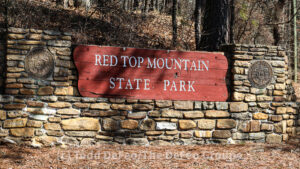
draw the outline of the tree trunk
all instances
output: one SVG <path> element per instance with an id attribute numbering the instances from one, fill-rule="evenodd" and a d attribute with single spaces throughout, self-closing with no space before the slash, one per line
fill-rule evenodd
<path id="1" fill-rule="evenodd" d="M 195 21 L 195 36 L 196 50 L 200 50 L 200 46 L 201 32 L 201 26 L 202 10 L 205 5 L 206 0 L 196 0 L 195 7 L 194 15 Z"/>
<path id="2" fill-rule="evenodd" d="M 164 13 L 165 11 L 165 1 L 167 0 L 161 0 L 160 7 L 160 13 Z"/>
<path id="3" fill-rule="evenodd" d="M 131 11 L 132 11 L 133 4 L 133 0 L 129 0 L 128 10 Z"/>
<path id="4" fill-rule="evenodd" d="M 138 0 L 134 0 L 133 4 L 134 2 L 133 7 L 134 8 L 132 9 L 137 10 L 139 6 L 139 4 Z"/>
<path id="5" fill-rule="evenodd" d="M 174 48 L 176 48 L 177 40 L 177 16 L 176 18 L 177 10 L 177 0 L 173 0 L 172 13 L 172 19 L 173 35 L 172 44 Z"/>
<path id="6" fill-rule="evenodd" d="M 149 0 L 145 0 L 144 3 L 143 9 L 143 13 L 147 14 L 148 13 L 148 9 L 150 8 L 148 8 L 149 4 L 148 6 L 149 2 Z"/>
<path id="7" fill-rule="evenodd" d="M 154 0 L 150 0 L 150 2 L 149 11 L 153 11 L 154 9 Z"/>
<path id="8" fill-rule="evenodd" d="M 229 36 L 230 40 L 229 38 L 229 43 L 234 43 L 234 31 L 233 29 L 234 27 L 235 13 L 234 14 L 235 9 L 234 4 L 235 6 L 235 0 L 230 0 L 230 10 L 229 14 L 230 12 L 230 16 L 229 31 Z"/>
<path id="9" fill-rule="evenodd" d="M 84 9 L 89 10 L 91 6 L 91 2 L 92 4 L 91 0 L 75 0 L 75 6 L 78 8 L 86 8 Z M 69 0 L 63 0 L 66 1 L 71 1 Z"/>
<path id="10" fill-rule="evenodd" d="M 181 1 L 179 0 L 177 3 L 177 15 L 180 16 L 181 16 Z"/>
<path id="11" fill-rule="evenodd" d="M 1 11 L 2 14 L 3 12 L 4 22 L 3 28 L 7 29 L 6 30 L 7 33 L 7 30 L 10 24 L 9 23 L 9 17 L 8 19 L 9 15 L 9 0 L 4 0 L 3 4 L 4 2 L 3 6 L 0 7 Z"/>
<path id="12" fill-rule="evenodd" d="M 164 13 L 167 13 L 168 5 L 168 0 L 163 1 L 165 2 L 164 7 Z"/>
<path id="13" fill-rule="evenodd" d="M 123 0 L 123 8 L 126 12 L 127 11 L 128 5 L 128 0 Z"/>
<path id="14" fill-rule="evenodd" d="M 159 0 L 156 0 L 155 5 L 156 10 L 159 11 Z"/>
<path id="15" fill-rule="evenodd" d="M 282 22 L 283 19 L 284 9 L 285 4 L 289 1 L 287 0 L 278 0 L 278 1 L 275 6 L 274 20 L 273 31 L 274 41 L 274 45 L 282 45 L 283 37 L 283 29 L 284 25 L 279 23 Z"/>
<path id="16" fill-rule="evenodd" d="M 63 6 L 64 8 L 68 8 L 68 0 L 57 0 L 56 3 L 57 6 Z"/>
<path id="17" fill-rule="evenodd" d="M 231 22 L 228 22 L 229 16 L 229 5 L 228 0 L 209 0 L 206 2 L 203 21 L 203 26 L 201 38 L 200 43 L 200 49 L 208 51 L 216 51 L 220 50 L 221 43 L 222 44 L 228 44 L 229 40 L 229 33 L 228 24 Z"/>

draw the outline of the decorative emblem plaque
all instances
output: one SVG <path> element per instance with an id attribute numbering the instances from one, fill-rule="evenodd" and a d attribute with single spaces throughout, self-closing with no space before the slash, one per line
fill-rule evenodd
<path id="1" fill-rule="evenodd" d="M 42 47 L 38 47 L 31 49 L 31 50 L 27 56 L 25 62 L 25 69 L 29 76 L 37 78 L 46 78 L 50 76 L 52 74 L 54 65 L 54 61 L 52 53 L 46 48 Z"/>
<path id="2" fill-rule="evenodd" d="M 273 76 L 273 71 L 271 66 L 268 62 L 264 61 L 256 61 L 251 65 L 249 69 L 248 78 L 252 86 L 258 88 L 264 88 L 268 86 L 272 80 Z"/>

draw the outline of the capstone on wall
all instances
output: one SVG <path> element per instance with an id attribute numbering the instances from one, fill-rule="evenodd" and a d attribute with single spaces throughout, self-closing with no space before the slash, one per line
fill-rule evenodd
<path id="1" fill-rule="evenodd" d="M 96 98 L 80 97 L 77 88 L 77 72 L 72 59 L 71 34 L 44 30 L 9 28 L 7 34 L 6 65 L 5 70 L 6 74 L 4 90 L 5 94 L 0 95 L 0 137 L 14 142 L 36 146 L 67 145 L 88 145 L 112 143 L 121 144 L 150 145 L 228 143 L 266 142 L 271 143 L 281 143 L 300 133 L 297 127 L 298 117 L 298 104 L 292 101 L 287 89 L 291 82 L 287 77 L 287 58 L 283 49 L 275 46 L 243 45 L 231 45 L 223 48 L 228 53 L 231 76 L 228 80 L 231 85 L 230 96 L 227 102 L 174 101 L 166 100 L 141 100 L 117 98 Z M 253 87 L 248 79 L 249 67 L 258 60 L 266 60 L 272 67 L 273 77 L 267 87 L 261 89 Z M 34 52 L 37 47 L 42 53 Z M 45 73 L 44 69 L 53 68 Z M 53 66 L 43 62 L 52 63 L 53 57 Z"/>

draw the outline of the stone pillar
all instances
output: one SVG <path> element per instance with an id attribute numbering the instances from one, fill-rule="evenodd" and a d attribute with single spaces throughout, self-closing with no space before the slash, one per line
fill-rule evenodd
<path id="1" fill-rule="evenodd" d="M 62 33 L 54 31 L 29 29 L 11 28 L 8 29 L 7 50 L 7 54 L 6 58 L 7 62 L 7 78 L 5 82 L 5 94 L 14 95 L 31 95 L 29 96 L 40 95 L 44 96 L 56 94 L 59 95 L 72 95 L 73 93 L 72 83 L 68 78 L 73 74 L 68 70 L 72 67 L 71 58 L 71 34 L 67 33 Z"/>
<path id="2" fill-rule="evenodd" d="M 232 62 L 233 66 L 232 70 L 233 76 L 233 91 L 232 100 L 235 101 L 256 102 L 254 101 L 263 102 L 269 102 L 273 101 L 278 102 L 287 101 L 287 93 L 286 86 L 292 82 L 286 78 L 288 78 L 288 59 L 283 49 L 279 47 L 275 46 L 246 45 L 235 45 L 232 52 L 233 54 Z M 257 63 L 259 67 L 255 67 L 258 71 L 251 75 L 249 75 L 249 69 L 252 65 L 259 61 L 264 61 L 260 63 Z M 268 71 L 266 66 L 260 64 L 269 63 L 273 75 L 269 82 L 268 76 L 265 73 Z M 256 80 L 261 80 L 257 86 L 254 84 Z M 264 79 L 257 79 L 261 77 L 256 77 L 256 75 L 262 77 Z M 254 82 L 249 81 L 249 78 L 254 80 Z"/>
<path id="3" fill-rule="evenodd" d="M 228 48 L 232 54 L 232 69 L 233 77 L 232 82 L 233 84 L 232 103 L 230 103 L 230 112 L 233 113 L 232 116 L 239 119 L 238 123 L 238 132 L 234 135 L 240 139 L 247 138 L 261 142 L 279 143 L 279 142 L 287 140 L 288 134 L 293 135 L 295 128 L 293 124 L 297 113 L 297 104 L 288 102 L 287 89 L 287 85 L 291 85 L 291 80 L 288 79 L 288 60 L 284 50 L 279 47 L 275 46 L 247 45 L 233 45 L 228 47 Z"/>

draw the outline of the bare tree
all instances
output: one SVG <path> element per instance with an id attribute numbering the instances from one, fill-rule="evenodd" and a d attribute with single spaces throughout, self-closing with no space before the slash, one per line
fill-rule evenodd
<path id="1" fill-rule="evenodd" d="M 172 13 L 172 25 L 173 31 L 172 33 L 173 37 L 172 41 L 173 47 L 176 47 L 177 43 L 177 0 L 173 0 Z"/>
<path id="2" fill-rule="evenodd" d="M 159 7 L 160 5 L 160 13 L 163 13 L 165 10 L 165 1 L 167 0 L 161 0 Z"/>
<path id="3" fill-rule="evenodd" d="M 203 21 L 203 26 L 201 38 L 200 43 L 200 48 L 203 50 L 211 51 L 215 51 L 220 49 L 221 44 L 225 44 L 229 42 L 229 32 L 228 28 L 229 20 L 228 22 L 229 16 L 229 0 L 209 0 L 206 2 Z"/>
<path id="4" fill-rule="evenodd" d="M 202 14 L 202 10 L 205 5 L 206 0 L 196 0 L 195 7 L 194 17 L 195 19 L 195 36 L 196 50 L 200 50 L 200 46 L 201 30 L 201 22 Z"/>
<path id="5" fill-rule="evenodd" d="M 234 43 L 234 28 L 235 12 L 235 0 L 230 0 L 230 9 L 229 14 L 230 16 L 229 23 L 228 27 L 229 25 L 229 41 L 230 43 Z"/>
<path id="6" fill-rule="evenodd" d="M 133 0 L 133 9 L 136 10 L 138 9 L 139 5 L 139 4 L 138 0 Z"/>
<path id="7" fill-rule="evenodd" d="M 273 30 L 274 41 L 274 45 L 280 45 L 282 43 L 283 31 L 283 27 L 284 25 L 282 24 L 284 11 L 285 8 L 284 7 L 288 0 L 278 0 L 278 1 L 275 5 L 274 15 L 274 19 Z"/>
<path id="8" fill-rule="evenodd" d="M 150 0 L 149 9 L 149 11 L 153 11 L 154 9 L 155 3 L 154 5 L 155 1 L 154 0 Z"/>
<path id="9" fill-rule="evenodd" d="M 128 0 L 123 0 L 123 8 L 126 12 L 128 9 L 129 5 L 128 2 L 129 4 Z"/>
<path id="10" fill-rule="evenodd" d="M 155 0 L 155 8 L 158 12 L 159 10 L 160 6 L 159 8 L 160 1 L 159 0 Z"/>
<path id="11" fill-rule="evenodd" d="M 142 10 L 144 14 L 147 14 L 149 9 L 149 0 L 144 0 L 143 3 L 144 3 L 143 6 L 143 10 Z"/>

